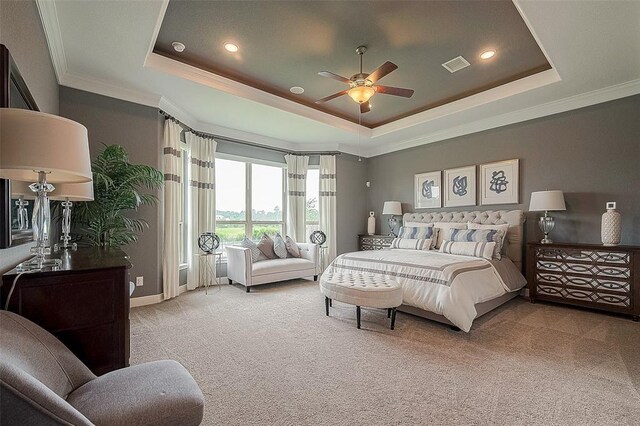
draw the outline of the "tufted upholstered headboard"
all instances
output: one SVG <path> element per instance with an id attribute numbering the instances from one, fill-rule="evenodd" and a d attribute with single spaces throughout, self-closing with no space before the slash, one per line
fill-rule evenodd
<path id="1" fill-rule="evenodd" d="M 509 228 L 506 239 L 508 243 L 506 250 L 506 254 L 516 265 L 521 271 L 523 268 L 523 225 L 525 221 L 525 216 L 523 210 L 498 210 L 496 211 L 447 212 L 438 212 L 406 213 L 403 216 L 403 223 L 410 222 L 420 222 L 424 223 L 439 222 L 448 222 L 463 223 L 470 222 L 482 224 L 509 224 Z"/>

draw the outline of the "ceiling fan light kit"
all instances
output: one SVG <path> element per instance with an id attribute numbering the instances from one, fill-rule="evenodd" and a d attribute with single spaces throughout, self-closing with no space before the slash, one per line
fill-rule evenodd
<path id="1" fill-rule="evenodd" d="M 316 101 L 316 103 L 323 103 L 341 96 L 347 94 L 356 102 L 360 105 L 360 112 L 365 113 L 370 111 L 369 99 L 377 93 L 410 98 L 414 92 L 412 89 L 407 89 L 387 86 L 375 85 L 377 81 L 398 68 L 394 63 L 387 61 L 370 74 L 362 72 L 362 58 L 367 49 L 365 46 L 360 46 L 355 50 L 360 59 L 360 72 L 348 78 L 336 74 L 328 71 L 322 71 L 317 74 L 340 81 L 349 85 L 350 89 L 345 90 L 331 95 Z"/>

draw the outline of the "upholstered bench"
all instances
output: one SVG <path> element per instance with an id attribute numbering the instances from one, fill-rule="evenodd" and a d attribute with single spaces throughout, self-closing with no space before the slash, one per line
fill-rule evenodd
<path id="1" fill-rule="evenodd" d="M 329 316 L 329 310 L 333 300 L 356 306 L 357 328 L 360 329 L 361 307 L 379 308 L 387 309 L 387 318 L 391 317 L 391 329 L 394 330 L 396 312 L 396 308 L 402 304 L 402 288 L 398 283 L 388 277 L 370 274 L 324 273 L 320 280 L 320 289 L 325 298 L 326 315 Z"/>

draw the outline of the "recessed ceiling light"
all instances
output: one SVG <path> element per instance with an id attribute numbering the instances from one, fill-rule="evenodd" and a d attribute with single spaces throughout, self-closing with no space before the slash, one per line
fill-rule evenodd
<path id="1" fill-rule="evenodd" d="M 298 86 L 294 86 L 290 88 L 290 92 L 298 95 L 304 93 L 304 88 Z"/>
<path id="2" fill-rule="evenodd" d="M 482 53 L 481 52 L 480 58 L 484 60 L 492 58 L 495 54 L 496 53 L 495 50 L 488 50 Z"/>
<path id="3" fill-rule="evenodd" d="M 236 45 L 232 43 L 225 43 L 224 46 L 225 49 L 230 52 L 234 53 L 238 51 L 239 49 L 240 48 Z"/>
<path id="4" fill-rule="evenodd" d="M 175 51 L 179 52 L 183 52 L 184 51 L 186 47 L 183 43 L 175 41 L 171 43 Z"/>

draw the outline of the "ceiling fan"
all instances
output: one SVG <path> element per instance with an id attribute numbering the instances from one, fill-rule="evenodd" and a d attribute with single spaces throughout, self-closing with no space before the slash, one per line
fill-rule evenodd
<path id="1" fill-rule="evenodd" d="M 360 58 L 360 72 L 348 78 L 336 74 L 328 71 L 324 71 L 317 73 L 321 76 L 331 78 L 342 82 L 348 84 L 350 88 L 323 98 L 316 101 L 316 103 L 323 103 L 341 96 L 347 94 L 355 101 L 360 104 L 360 112 L 365 113 L 370 111 L 369 99 L 377 93 L 411 98 L 415 90 L 388 86 L 374 85 L 378 81 L 399 67 L 395 64 L 388 61 L 369 74 L 362 72 L 362 58 L 367 49 L 366 46 L 359 46 L 356 51 Z"/>

